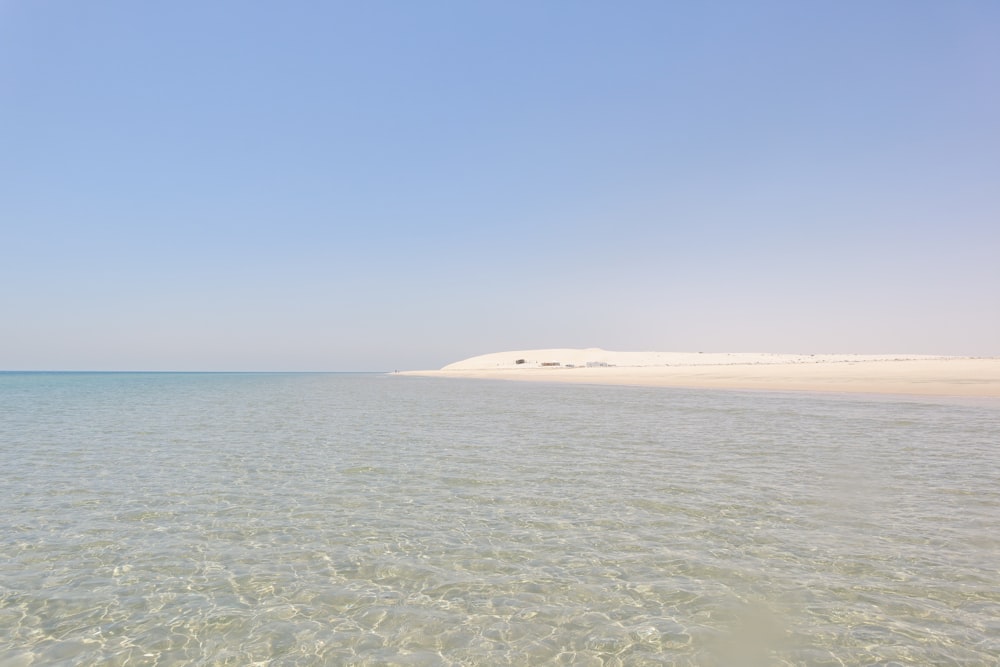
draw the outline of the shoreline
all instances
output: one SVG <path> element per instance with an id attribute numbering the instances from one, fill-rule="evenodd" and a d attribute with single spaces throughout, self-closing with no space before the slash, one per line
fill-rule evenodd
<path id="1" fill-rule="evenodd" d="M 736 353 L 616 353 L 596 349 L 578 350 L 561 349 L 508 352 L 485 355 L 450 364 L 439 370 L 401 371 L 398 375 L 432 377 L 631 386 L 886 394 L 1000 398 L 1000 357 L 946 357 L 922 355 L 791 355 Z"/>

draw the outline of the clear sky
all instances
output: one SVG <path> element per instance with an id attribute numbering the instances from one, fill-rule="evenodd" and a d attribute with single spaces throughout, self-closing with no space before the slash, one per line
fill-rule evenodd
<path id="1" fill-rule="evenodd" d="M 638 2 L 433 2 L 0 1 L 0 369 L 301 370 L 383 370 L 433 367 L 484 352 L 541 347 L 601 347 L 621 350 L 905 353 L 1000 355 L 1000 7 L 996 1 Z"/>

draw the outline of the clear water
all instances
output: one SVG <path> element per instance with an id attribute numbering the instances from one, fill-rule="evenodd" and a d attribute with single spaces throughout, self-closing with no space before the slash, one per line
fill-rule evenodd
<path id="1" fill-rule="evenodd" d="M 0 373 L 0 665 L 975 665 L 996 664 L 1000 655 L 1000 404 L 985 402 L 524 384 L 368 375 L 174 374 L 28 374 Z"/>

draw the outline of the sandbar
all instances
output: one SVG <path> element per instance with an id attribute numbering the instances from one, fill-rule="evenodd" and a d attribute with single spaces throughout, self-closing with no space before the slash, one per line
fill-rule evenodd
<path id="1" fill-rule="evenodd" d="M 1000 357 L 969 357 L 893 354 L 870 355 L 860 354 L 684 353 L 658 352 L 616 352 L 593 348 L 581 349 L 561 348 L 501 352 L 481 355 L 450 364 L 439 370 L 403 371 L 401 375 L 617 385 L 783 391 L 896 394 L 977 397 L 1000 397 Z"/>

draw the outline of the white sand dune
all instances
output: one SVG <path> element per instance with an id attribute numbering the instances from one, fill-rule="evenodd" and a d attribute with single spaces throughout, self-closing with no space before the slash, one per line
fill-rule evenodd
<path id="1" fill-rule="evenodd" d="M 1000 397 L 1000 358 L 977 358 L 898 354 L 884 355 L 822 354 L 722 353 L 618 352 L 596 348 L 582 349 L 556 348 L 501 352 L 477 356 L 450 364 L 437 371 L 406 371 L 407 375 L 600 384 L 744 389 L 882 393 Z"/>

